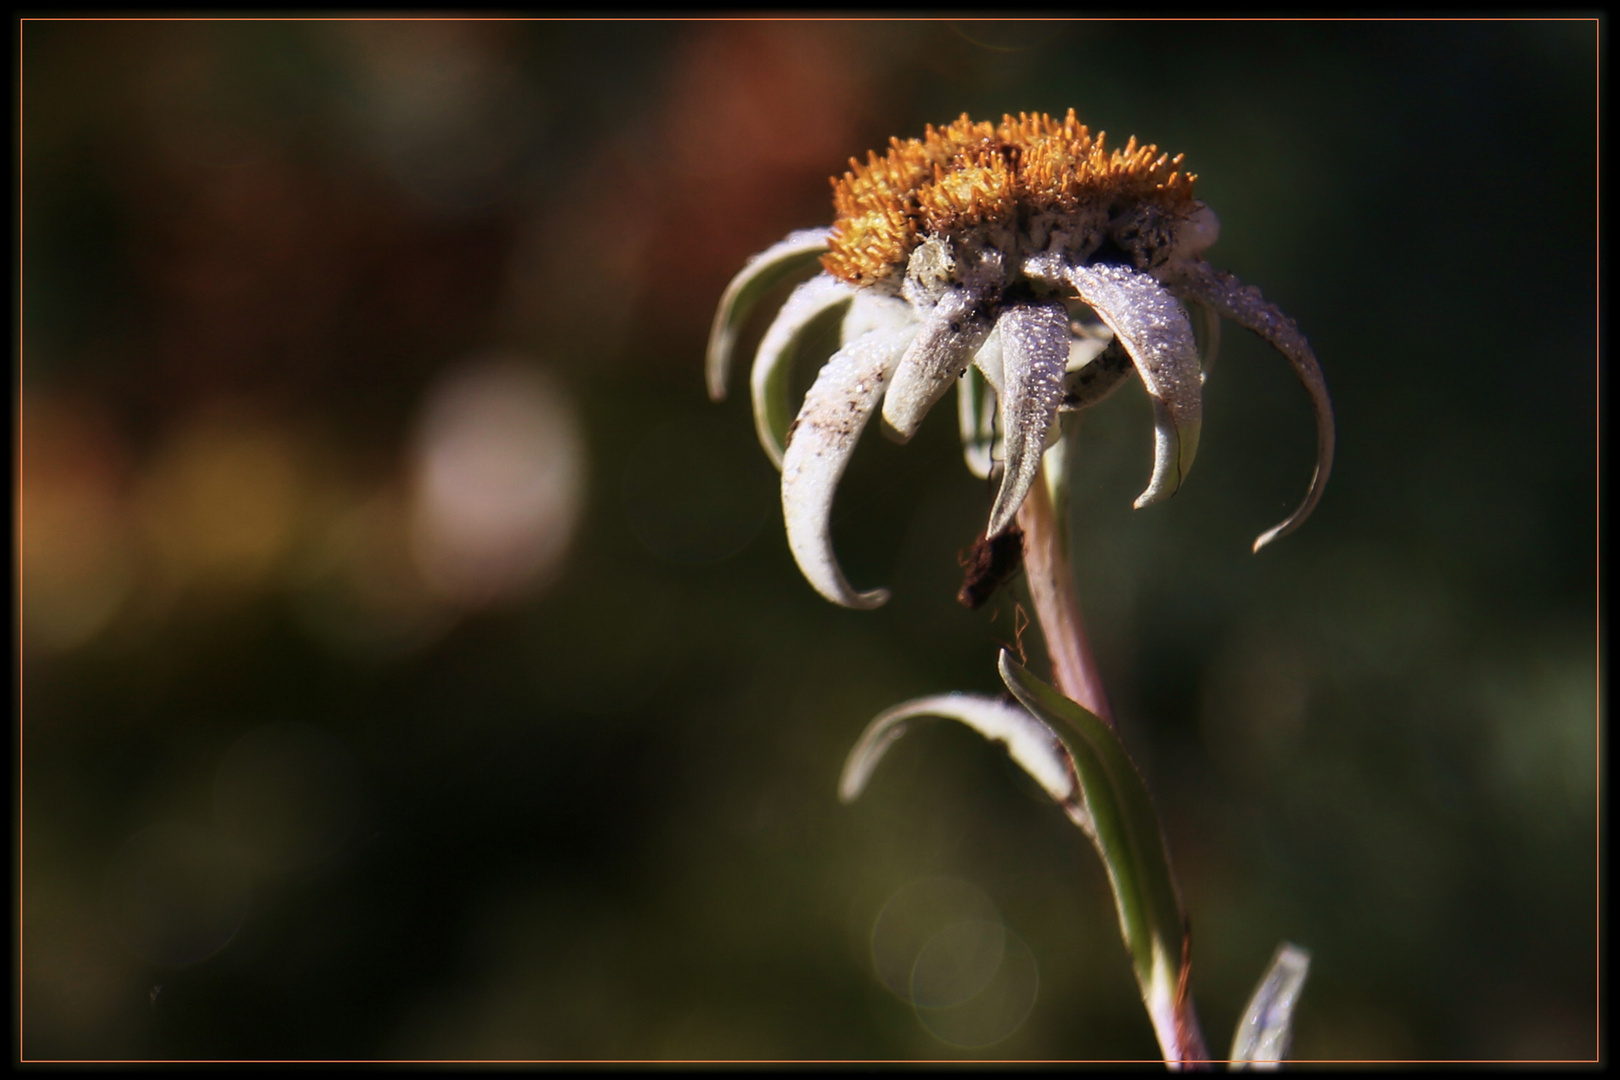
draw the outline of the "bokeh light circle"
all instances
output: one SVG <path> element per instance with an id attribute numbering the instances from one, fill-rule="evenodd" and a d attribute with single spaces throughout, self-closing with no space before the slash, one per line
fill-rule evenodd
<path id="1" fill-rule="evenodd" d="M 1039 992 L 1039 969 L 1030 947 L 1015 933 L 997 924 L 992 928 L 965 923 L 948 928 L 926 945 L 918 959 L 919 975 L 925 968 L 952 967 L 950 960 L 943 964 L 933 954 L 945 957 L 970 957 L 982 965 L 989 953 L 987 942 L 995 940 L 1000 961 L 980 990 L 969 998 L 946 1006 L 931 1007 L 918 1000 L 914 1009 L 922 1025 L 937 1038 L 956 1047 L 975 1048 L 989 1046 L 1011 1037 L 1023 1024 L 1033 1007 Z"/>
<path id="2" fill-rule="evenodd" d="M 429 392 L 418 427 L 414 454 L 412 536 L 414 553 L 425 581 L 436 593 L 456 603 L 475 607 L 520 596 L 544 583 L 560 565 L 581 510 L 585 484 L 585 445 L 574 403 L 557 380 L 543 370 L 510 355 L 477 358 L 456 366 Z"/>
<path id="3" fill-rule="evenodd" d="M 919 951 L 913 967 L 910 988 L 912 1001 L 921 1008 L 945 1008 L 961 1004 L 979 994 L 992 980 L 1001 966 L 1005 951 L 1006 928 L 998 921 L 974 917 L 949 925 L 932 936 Z"/>
<path id="4" fill-rule="evenodd" d="M 942 933 L 963 924 L 1001 926 L 1001 919 L 995 904 L 977 886 L 952 876 L 935 876 L 914 880 L 892 893 L 873 922 L 871 934 L 871 956 L 875 973 L 883 984 L 906 1001 L 913 1000 L 915 971 L 926 948 Z M 925 965 L 923 985 L 931 1001 L 941 1004 L 964 1000 L 978 992 L 993 973 L 1000 956 L 991 958 L 989 972 L 983 970 L 985 962 L 982 954 L 975 962 L 964 955 L 969 949 L 958 949 L 957 961 L 968 959 L 965 968 L 954 973 L 950 970 L 953 944 L 964 946 L 968 943 L 952 938 L 938 946 Z M 975 987 L 970 980 L 982 974 L 983 978 Z M 981 951 L 989 944 L 981 942 Z"/>

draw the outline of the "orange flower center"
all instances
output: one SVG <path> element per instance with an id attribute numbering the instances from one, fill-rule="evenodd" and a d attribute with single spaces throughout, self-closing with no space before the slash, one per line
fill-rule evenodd
<path id="1" fill-rule="evenodd" d="M 940 130 L 928 125 L 922 140 L 892 140 L 887 154 L 869 153 L 866 164 L 852 158 L 850 171 L 832 181 L 837 215 L 823 266 L 829 273 L 858 286 L 890 281 L 903 274 L 912 251 L 926 234 L 958 237 L 982 226 L 1020 230 L 1035 215 L 1048 215 L 1057 223 L 1081 210 L 1109 214 L 1146 201 L 1182 215 L 1192 211 L 1195 176 L 1180 171 L 1182 155 L 1170 158 L 1153 145 L 1139 146 L 1133 136 L 1123 149 L 1106 150 L 1104 132 L 1093 137 L 1071 109 L 1061 122 L 1045 114 L 1005 115 L 1001 123 L 973 122 L 966 114 Z"/>

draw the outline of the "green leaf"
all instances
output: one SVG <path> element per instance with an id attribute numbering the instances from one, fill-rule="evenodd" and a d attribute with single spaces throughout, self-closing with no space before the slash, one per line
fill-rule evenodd
<path id="1" fill-rule="evenodd" d="M 707 385 L 712 400 L 719 401 L 725 398 L 737 335 L 762 297 L 778 284 L 812 265 L 826 251 L 830 230 L 823 228 L 796 232 L 752 258 L 729 284 L 722 297 L 713 320 L 706 358 Z"/>
<path id="2" fill-rule="evenodd" d="M 1003 649 L 999 668 L 1007 686 L 1030 713 L 1050 727 L 1071 754 L 1084 804 L 1084 817 L 1071 814 L 1086 830 L 1103 860 L 1114 896 L 1122 932 L 1146 1005 L 1168 1059 L 1179 1060 L 1178 1003 L 1185 935 L 1183 915 L 1162 831 L 1145 784 L 1114 731 L 1103 721 L 1028 672 Z"/>
<path id="3" fill-rule="evenodd" d="M 1287 1055 L 1291 1038 L 1292 1015 L 1309 968 L 1310 955 L 1306 950 L 1284 941 L 1277 949 L 1267 970 L 1250 999 L 1235 1033 L 1230 1056 L 1232 1070 L 1255 1069 L 1275 1069 Z"/>

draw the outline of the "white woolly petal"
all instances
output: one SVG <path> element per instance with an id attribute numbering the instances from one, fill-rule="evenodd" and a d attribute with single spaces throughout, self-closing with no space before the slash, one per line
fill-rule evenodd
<path id="1" fill-rule="evenodd" d="M 1253 544 L 1256 552 L 1270 542 L 1294 530 L 1308 518 L 1319 501 L 1332 467 L 1335 443 L 1335 426 L 1332 406 L 1321 369 L 1309 345 L 1295 323 L 1262 296 L 1258 289 L 1244 286 L 1232 275 L 1214 270 L 1201 261 L 1183 269 L 1177 284 L 1178 291 L 1258 334 L 1286 358 L 1311 397 L 1317 424 L 1317 464 L 1306 497 L 1286 520 L 1261 535 Z"/>
<path id="2" fill-rule="evenodd" d="M 773 286 L 792 274 L 810 266 L 819 255 L 827 251 L 831 228 L 818 228 L 793 232 L 782 241 L 750 258 L 743 268 L 731 281 L 722 296 L 712 324 L 706 359 L 707 386 L 712 400 L 724 400 L 737 335 L 761 297 Z"/>
<path id="3" fill-rule="evenodd" d="M 816 318 L 837 305 L 850 303 L 856 294 L 853 287 L 825 272 L 799 285 L 788 298 L 762 339 L 753 366 L 750 379 L 754 417 L 761 444 L 774 465 L 780 470 L 786 432 L 792 417 L 789 399 L 792 363 L 804 332 Z"/>
<path id="4" fill-rule="evenodd" d="M 1168 496 L 1176 490 L 1195 458 L 1201 426 L 1201 371 L 1197 347 L 1188 317 L 1180 302 L 1151 275 L 1117 264 L 1066 267 L 1065 274 L 1082 299 L 1110 327 L 1130 355 L 1154 404 L 1156 439 L 1154 470 L 1148 486 L 1135 502 L 1138 509 Z"/>
<path id="5" fill-rule="evenodd" d="M 1174 413 L 1162 399 L 1153 398 L 1152 403 L 1155 445 L 1154 470 L 1147 488 L 1140 494 L 1133 505 L 1139 509 L 1166 498 L 1176 490 L 1186 470 L 1177 463 L 1187 456 L 1185 452 L 1186 442 Z"/>
<path id="6" fill-rule="evenodd" d="M 841 334 L 841 344 L 847 344 L 874 330 L 896 330 L 919 323 L 918 317 L 910 305 L 897 297 L 876 292 L 869 289 L 856 289 L 854 299 L 844 319 Z"/>
<path id="7" fill-rule="evenodd" d="M 1020 705 L 992 697 L 962 693 L 953 693 L 914 699 L 887 710 L 871 721 L 848 756 L 840 781 L 840 799 L 847 803 L 858 798 L 887 749 L 905 733 L 907 722 L 918 717 L 941 717 L 956 720 L 970 727 L 989 740 L 1003 744 L 1011 757 L 1060 805 L 1068 805 L 1079 798 L 1074 760 L 1054 732 Z"/>
<path id="8" fill-rule="evenodd" d="M 835 603 L 854 608 L 876 608 L 889 598 L 886 590 L 857 593 L 849 584 L 838 565 L 830 543 L 830 514 L 836 488 L 862 431 L 884 393 L 898 358 L 916 330 L 911 327 L 872 331 L 839 350 L 822 369 L 811 388 L 789 434 L 782 467 L 782 496 L 788 545 L 805 577 L 820 594 Z"/>
<path id="9" fill-rule="evenodd" d="M 968 365 L 991 328 L 984 311 L 989 290 L 964 286 L 950 290 L 926 317 L 920 330 L 901 360 L 883 404 L 884 419 L 902 442 L 913 437 L 923 418 Z"/>
<path id="10" fill-rule="evenodd" d="M 1037 474 L 1046 445 L 1046 436 L 1062 400 L 1064 375 L 1069 354 L 1068 314 L 1061 303 L 1013 305 L 1004 311 L 995 324 L 1002 342 L 1005 386 L 1001 398 L 1002 427 L 1005 443 L 1005 470 L 987 529 L 987 538 L 997 537 L 1010 525 Z"/>
<path id="11" fill-rule="evenodd" d="M 973 364 L 980 370 L 999 396 L 1003 391 L 1003 374 L 1004 366 L 1001 336 L 997 328 L 993 327 L 972 360 Z"/>

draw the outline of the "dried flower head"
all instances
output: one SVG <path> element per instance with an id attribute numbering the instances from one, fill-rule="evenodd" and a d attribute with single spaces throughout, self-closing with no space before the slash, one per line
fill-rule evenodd
<path id="1" fill-rule="evenodd" d="M 976 123 L 967 118 L 873 153 L 832 182 L 837 216 L 831 228 L 798 232 L 752 259 L 726 290 L 715 319 L 707 361 L 711 397 L 723 399 L 737 332 L 770 287 L 820 261 L 823 270 L 792 292 L 761 341 L 751 377 L 757 429 L 767 453 L 780 468 L 789 546 L 810 583 L 827 598 L 850 607 L 876 607 L 888 598 L 885 590 L 856 592 L 846 580 L 830 549 L 829 516 L 833 495 L 862 429 L 880 405 L 886 431 L 904 442 L 954 382 L 961 386 L 961 419 L 968 464 L 982 477 L 1002 471 L 986 534 L 993 540 L 1009 527 L 1037 474 L 1057 414 L 1099 402 L 1135 368 L 1152 402 L 1156 434 L 1153 472 L 1138 508 L 1172 495 L 1192 464 L 1200 434 L 1202 382 L 1223 316 L 1259 334 L 1287 358 L 1311 395 L 1318 421 L 1317 467 L 1307 495 L 1294 514 L 1256 539 L 1255 550 L 1297 527 L 1314 509 L 1331 468 L 1334 440 L 1331 406 L 1316 358 L 1293 322 L 1251 289 L 1203 261 L 1220 228 L 1214 213 L 1193 195 L 1195 178 L 1152 145 L 1110 149 L 1070 112 L 1062 121 L 1040 113 Z M 825 363 L 794 417 L 787 378 L 797 354 L 822 320 L 841 317 L 840 347 Z M 1205 320 L 1202 356 L 1186 305 Z"/>

